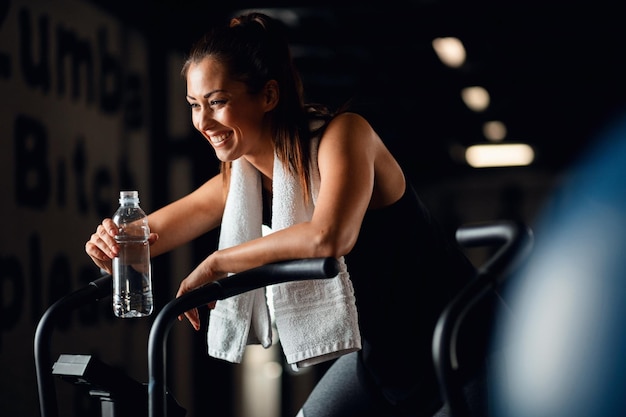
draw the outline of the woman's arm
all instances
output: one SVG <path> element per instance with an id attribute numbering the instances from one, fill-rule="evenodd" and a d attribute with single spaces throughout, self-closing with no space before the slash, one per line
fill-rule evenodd
<path id="1" fill-rule="evenodd" d="M 218 174 L 193 192 L 186 196 L 148 215 L 148 221 L 151 232 L 149 240 L 151 245 L 151 256 L 157 256 L 191 240 L 217 227 L 220 223 L 224 208 L 224 195 L 222 185 L 222 175 Z M 108 218 L 103 220 L 85 246 L 86 252 L 97 266 L 111 273 L 112 259 L 119 253 L 119 247 L 115 240 L 118 229 L 112 219 Z"/>
<path id="2" fill-rule="evenodd" d="M 204 260 L 181 284 L 178 295 L 183 294 L 207 283 L 223 277 L 228 273 L 236 273 L 268 263 L 292 259 L 329 256 L 338 257 L 347 254 L 352 248 L 357 240 L 364 215 L 370 204 L 379 205 L 371 199 L 376 186 L 375 173 L 382 170 L 377 175 L 391 175 L 402 180 L 394 186 L 397 190 L 377 191 L 377 198 L 384 198 L 392 194 L 399 198 L 405 187 L 401 171 L 367 121 L 358 115 L 347 113 L 339 116 L 330 123 L 320 141 L 318 156 L 321 183 L 315 208 L 311 221 L 300 223 L 257 239 L 229 248 L 216 251 Z M 375 169 L 378 158 L 394 162 L 384 170 Z M 384 180 L 385 185 L 392 182 Z"/>
<path id="3" fill-rule="evenodd" d="M 168 205 L 150 214 L 148 220 L 151 231 L 158 235 L 158 240 L 151 245 L 151 255 L 155 256 L 169 251 L 196 238 L 220 225 L 225 203 L 225 197 L 223 189 L 222 175 L 218 174 L 191 193 Z"/>

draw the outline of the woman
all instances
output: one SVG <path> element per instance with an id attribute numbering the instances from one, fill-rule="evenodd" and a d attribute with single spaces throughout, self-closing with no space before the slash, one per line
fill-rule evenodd
<path id="1" fill-rule="evenodd" d="M 302 87 L 278 22 L 263 14 L 252 13 L 233 19 L 227 26 L 216 28 L 194 45 L 183 68 L 194 127 L 209 141 L 222 165 L 221 172 L 190 194 L 149 215 L 151 252 L 154 257 L 185 243 L 221 225 L 220 249 L 209 254 L 180 284 L 177 297 L 222 277 L 272 262 L 311 257 L 336 257 L 347 267 L 346 303 L 355 298 L 358 315 L 356 343 L 328 358 L 340 356 L 327 371 L 298 415 L 307 416 L 371 416 L 433 415 L 441 405 L 431 358 L 431 339 L 436 320 L 446 302 L 475 271 L 458 249 L 444 238 L 406 180 L 402 168 L 364 117 L 347 111 L 332 113 L 321 106 L 304 105 Z M 272 233 L 229 241 L 230 229 L 223 223 L 248 200 L 247 188 L 240 189 L 239 177 L 258 176 L 262 190 L 260 207 L 263 225 L 272 226 Z M 105 219 L 86 245 L 86 252 L 98 266 L 110 272 L 112 259 L 119 253 L 114 237 L 118 229 L 110 219 Z M 275 195 L 285 182 L 293 182 L 302 205 L 305 218 L 276 227 L 274 210 L 283 210 Z M 201 326 L 197 310 L 184 313 L 196 331 Z M 255 217 L 244 211 L 243 222 Z M 211 311 L 211 322 L 219 306 Z M 287 173 L 278 180 L 276 172 Z"/>

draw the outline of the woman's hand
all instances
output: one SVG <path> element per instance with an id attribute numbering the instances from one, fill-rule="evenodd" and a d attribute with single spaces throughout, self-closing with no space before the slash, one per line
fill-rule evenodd
<path id="1" fill-rule="evenodd" d="M 86 252 L 97 266 L 108 273 L 112 273 L 112 259 L 119 255 L 119 246 L 114 238 L 118 233 L 119 229 L 112 219 L 106 217 L 97 228 L 95 233 L 91 235 L 90 240 L 86 243 L 85 248 Z M 157 233 L 151 233 L 148 239 L 150 246 L 159 239 Z"/>
<path id="2" fill-rule="evenodd" d="M 218 272 L 210 268 L 212 256 L 209 256 L 187 277 L 180 284 L 179 289 L 176 295 L 177 298 L 196 289 L 208 284 L 225 276 L 225 273 Z M 195 308 L 184 313 L 185 316 L 189 321 L 195 330 L 200 330 L 200 323 L 199 314 L 197 308 Z M 215 307 L 215 300 L 207 305 L 211 309 Z M 179 321 L 182 320 L 182 316 L 178 316 Z"/>

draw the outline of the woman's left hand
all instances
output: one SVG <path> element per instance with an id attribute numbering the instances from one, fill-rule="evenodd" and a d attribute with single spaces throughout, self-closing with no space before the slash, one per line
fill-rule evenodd
<path id="1" fill-rule="evenodd" d="M 179 289 L 176 295 L 177 298 L 183 295 L 199 288 L 222 277 L 224 275 L 214 273 L 208 266 L 209 262 L 209 258 L 207 258 L 187 277 L 180 284 Z M 198 309 L 195 308 L 184 313 L 184 315 L 189 321 L 195 330 L 200 330 L 200 321 Z M 216 302 L 214 301 L 207 304 L 210 309 L 215 307 Z M 184 317 L 178 316 L 179 322 Z"/>

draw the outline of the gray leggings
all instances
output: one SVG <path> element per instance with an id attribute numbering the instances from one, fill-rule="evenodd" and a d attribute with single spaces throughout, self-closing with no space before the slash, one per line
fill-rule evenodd
<path id="1" fill-rule="evenodd" d="M 374 417 L 413 416 L 418 414 L 403 414 L 393 409 L 380 392 L 372 388 L 363 375 L 364 371 L 357 352 L 341 356 L 326 372 L 315 387 L 296 417 Z M 435 417 L 449 417 L 449 412 L 445 406 L 437 412 L 429 415 Z"/>
<path id="2" fill-rule="evenodd" d="M 354 352 L 341 357 L 330 367 L 317 384 L 299 412 L 297 417 L 328 417 L 373 416 L 378 415 L 370 413 L 375 405 L 371 393 L 357 374 L 361 371 L 357 369 L 359 365 L 358 353 Z"/>

